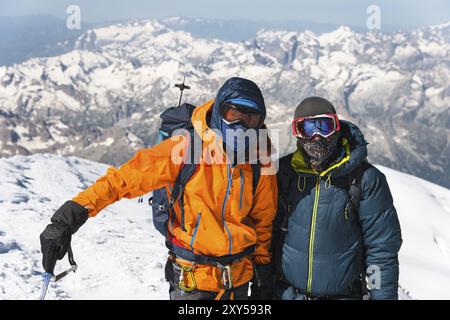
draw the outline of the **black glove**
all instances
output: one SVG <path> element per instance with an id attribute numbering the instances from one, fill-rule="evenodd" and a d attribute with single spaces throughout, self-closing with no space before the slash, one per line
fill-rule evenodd
<path id="1" fill-rule="evenodd" d="M 272 300 L 273 296 L 274 280 L 274 274 L 272 264 L 263 264 L 265 265 L 256 264 L 254 270 L 254 275 L 252 280 L 250 300 Z"/>
<path id="2" fill-rule="evenodd" d="M 85 223 L 88 218 L 88 209 L 73 201 L 68 201 L 59 208 L 51 218 L 52 223 L 47 226 L 40 236 L 41 248 L 43 256 L 43 267 L 46 272 L 53 273 L 57 260 L 61 260 L 65 255 L 69 248 L 71 240 L 71 236 Z"/>

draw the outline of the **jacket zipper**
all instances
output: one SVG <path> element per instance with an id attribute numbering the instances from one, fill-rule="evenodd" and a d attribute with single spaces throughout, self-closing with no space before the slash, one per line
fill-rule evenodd
<path id="1" fill-rule="evenodd" d="M 242 208 L 243 197 L 244 185 L 244 178 L 242 169 L 240 169 L 240 180 L 241 184 L 240 195 L 239 206 L 239 210 L 243 209 Z"/>
<path id="2" fill-rule="evenodd" d="M 193 250 L 193 244 L 195 240 L 200 223 L 201 217 L 201 212 L 198 212 L 197 220 L 193 233 L 190 243 L 190 246 Z"/>
<path id="3" fill-rule="evenodd" d="M 309 243 L 308 267 L 307 293 L 311 293 L 312 289 L 313 264 L 314 247 L 315 233 L 316 223 L 318 208 L 320 193 L 320 176 L 316 179 L 315 191 L 315 195 L 312 216 L 311 227 Z"/>
<path id="4" fill-rule="evenodd" d="M 230 173 L 230 166 L 232 165 L 227 165 L 227 178 L 228 182 L 227 183 L 227 187 L 225 196 L 222 207 L 222 219 L 223 225 L 227 232 L 229 237 L 229 254 L 231 254 L 232 250 L 232 238 L 231 233 L 226 223 L 225 218 L 225 213 L 226 205 L 230 191 L 232 183 L 232 179 L 234 171 L 234 167 L 233 166 Z"/>

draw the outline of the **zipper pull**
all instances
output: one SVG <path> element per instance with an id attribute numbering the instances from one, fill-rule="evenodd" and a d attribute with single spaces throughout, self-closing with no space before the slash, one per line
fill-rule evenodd
<path id="1" fill-rule="evenodd" d="M 254 274 L 254 278 L 256 281 L 257 286 L 260 287 L 261 287 L 261 280 L 259 274 L 257 270 L 256 265 L 253 260 L 251 261 L 253 268 Z"/>

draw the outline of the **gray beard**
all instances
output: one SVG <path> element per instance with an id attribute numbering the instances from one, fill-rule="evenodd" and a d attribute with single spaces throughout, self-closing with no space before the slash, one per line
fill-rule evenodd
<path id="1" fill-rule="evenodd" d="M 338 152 L 338 147 L 339 135 L 334 133 L 331 137 L 325 138 L 320 137 L 320 139 L 315 141 L 308 139 L 297 139 L 297 146 L 303 151 L 304 157 L 306 161 L 310 166 L 314 170 L 318 172 L 322 172 L 326 170 L 333 161 L 337 158 Z"/>

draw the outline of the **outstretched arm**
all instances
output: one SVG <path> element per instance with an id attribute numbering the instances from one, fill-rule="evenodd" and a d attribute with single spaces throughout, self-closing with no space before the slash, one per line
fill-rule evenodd
<path id="1" fill-rule="evenodd" d="M 96 215 L 105 207 L 123 198 L 134 198 L 174 182 L 180 168 L 180 158 L 172 159 L 172 155 L 174 148 L 183 149 L 178 146 L 183 145 L 184 136 L 177 136 L 172 139 L 168 139 L 151 148 L 138 151 L 133 158 L 124 164 L 119 169 L 113 167 L 109 168 L 106 174 L 98 179 L 95 183 L 85 190 L 80 193 L 72 200 L 87 208 L 91 217 Z"/>
<path id="2" fill-rule="evenodd" d="M 123 198 L 132 198 L 146 193 L 170 183 L 174 182 L 179 170 L 184 152 L 184 135 L 165 140 L 153 148 L 138 151 L 133 158 L 118 169 L 111 167 L 104 176 L 100 177 L 93 185 L 78 194 L 72 201 L 68 201 L 59 208 L 51 219 L 52 223 L 47 226 L 40 236 L 41 248 L 43 255 L 43 266 L 46 272 L 53 273 L 56 261 L 62 259 L 70 247 L 71 237 L 86 221 L 90 217 L 94 216 L 101 210 L 110 204 Z"/>

